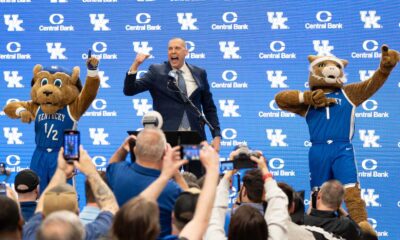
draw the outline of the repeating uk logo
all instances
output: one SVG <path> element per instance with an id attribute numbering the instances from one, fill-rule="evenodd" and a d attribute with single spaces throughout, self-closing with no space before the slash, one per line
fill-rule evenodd
<path id="1" fill-rule="evenodd" d="M 223 58 L 226 59 L 239 59 L 242 57 L 236 53 L 240 50 L 240 47 L 235 46 L 235 41 L 221 41 L 219 42 L 220 50 L 223 54 L 224 52 Z"/>
<path id="2" fill-rule="evenodd" d="M 110 145 L 110 144 L 107 140 L 107 139 L 109 136 L 109 134 L 105 132 L 105 129 L 103 128 L 89 128 L 90 138 L 93 139 L 93 145 Z"/>
<path id="3" fill-rule="evenodd" d="M 364 28 L 367 29 L 372 29 L 370 28 L 377 29 L 382 28 L 382 25 L 377 22 L 382 19 L 381 18 L 381 17 L 377 15 L 375 10 L 371 10 L 367 11 L 360 11 L 360 13 L 361 21 L 364 22 Z"/>
<path id="4" fill-rule="evenodd" d="M 271 82 L 271 88 L 288 88 L 289 86 L 283 82 L 287 80 L 287 76 L 282 75 L 284 71 L 280 70 L 272 71 L 274 70 L 269 70 L 267 71 L 266 72 L 268 81 Z"/>
<path id="5" fill-rule="evenodd" d="M 270 143 L 271 148 L 272 147 L 286 147 L 289 145 L 284 141 L 287 137 L 287 135 L 286 134 L 282 134 L 283 130 L 281 129 L 266 129 L 267 136 L 268 140 L 272 141 Z"/>
<path id="6" fill-rule="evenodd" d="M 151 53 L 152 49 L 153 51 L 153 47 L 150 46 L 148 41 L 136 41 L 132 42 L 133 46 L 133 50 L 137 53 L 139 53 L 150 54 L 150 57 L 148 58 L 154 58 L 153 54 L 152 56 Z"/>
<path id="7" fill-rule="evenodd" d="M 148 99 L 134 99 L 132 100 L 133 104 L 133 108 L 137 111 L 136 116 L 143 116 L 152 109 L 152 105 L 148 103 Z"/>
<path id="8" fill-rule="evenodd" d="M 17 14 L 11 14 L 13 15 L 8 14 L 4 14 L 4 23 L 8 26 L 7 31 L 22 31 L 26 30 L 20 25 L 24 22 L 23 21 L 22 19 L 19 19 L 19 15 Z"/>
<path id="9" fill-rule="evenodd" d="M 363 145 L 364 148 L 368 148 L 372 147 L 373 148 L 378 148 L 382 146 L 377 142 L 380 138 L 380 136 L 379 135 L 375 135 L 375 130 L 369 130 L 361 129 L 359 130 L 360 140 L 364 142 Z"/>
<path id="10" fill-rule="evenodd" d="M 329 40 L 313 40 L 313 43 L 314 49 L 317 53 L 318 56 L 332 56 L 334 55 L 330 52 L 334 50 L 334 46 L 329 45 Z"/>
<path id="11" fill-rule="evenodd" d="M 235 105 L 235 100 L 219 100 L 219 104 L 220 108 L 223 112 L 223 117 L 238 117 L 242 116 L 236 111 L 239 109 L 239 105 Z"/>
<path id="12" fill-rule="evenodd" d="M 103 71 L 99 71 L 98 73 L 100 80 L 100 87 L 103 88 L 108 88 L 112 87 L 106 82 L 109 80 L 109 77 L 105 75 L 105 72 Z"/>
<path id="13" fill-rule="evenodd" d="M 19 129 L 16 127 L 4 127 L 3 129 L 4 137 L 7 138 L 7 144 L 11 144 L 11 145 L 15 144 L 20 145 L 25 143 L 19 139 L 23 136 L 22 132 L 19 132 Z"/>
<path id="14" fill-rule="evenodd" d="M 106 25 L 109 23 L 109 19 L 105 18 L 105 14 L 89 14 L 90 20 L 90 22 L 93 26 L 93 31 L 108 31 L 112 30 Z"/>
<path id="15" fill-rule="evenodd" d="M 47 42 L 46 44 L 47 48 L 47 51 L 50 55 L 50 59 L 55 60 L 57 59 L 64 60 L 68 58 L 64 55 L 64 53 L 66 50 L 66 48 L 62 48 L 62 43 L 60 42 L 54 42 L 56 43 L 51 42 Z"/>
<path id="16" fill-rule="evenodd" d="M 284 23 L 289 20 L 288 19 L 287 17 L 283 17 L 283 12 L 267 12 L 267 14 L 268 22 L 271 23 L 271 29 L 289 29 L 289 27 Z"/>
<path id="17" fill-rule="evenodd" d="M 359 70 L 360 81 L 365 81 L 372 77 L 375 72 L 375 70 Z"/>
<path id="18" fill-rule="evenodd" d="M 22 81 L 23 77 L 19 75 L 19 72 L 17 71 L 3 71 L 4 79 L 8 84 L 7 83 L 7 88 L 22 88 L 25 86 L 20 83 Z"/>
<path id="19" fill-rule="evenodd" d="M 361 189 L 361 196 L 363 200 L 364 200 L 367 207 L 379 207 L 382 205 L 376 200 L 378 200 L 380 196 L 379 194 L 375 194 L 375 189 Z"/>
<path id="20" fill-rule="evenodd" d="M 189 13 L 177 13 L 178 23 L 181 24 L 181 30 L 199 30 L 197 26 L 195 26 L 196 21 L 197 23 L 197 18 L 193 18 L 193 13 L 187 12 Z"/>

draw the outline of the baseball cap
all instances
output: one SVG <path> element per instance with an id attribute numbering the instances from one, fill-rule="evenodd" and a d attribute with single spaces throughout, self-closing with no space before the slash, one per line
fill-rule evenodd
<path id="1" fill-rule="evenodd" d="M 74 187 L 68 184 L 61 184 L 57 186 L 44 193 L 43 213 L 46 217 L 53 212 L 63 210 L 67 210 L 76 213 L 78 212 L 78 206 L 77 195 Z"/>
<path id="2" fill-rule="evenodd" d="M 32 170 L 28 169 L 26 169 L 19 172 L 18 173 L 15 178 L 14 185 L 16 192 L 21 193 L 25 193 L 30 192 L 37 188 L 40 182 L 38 175 Z"/>

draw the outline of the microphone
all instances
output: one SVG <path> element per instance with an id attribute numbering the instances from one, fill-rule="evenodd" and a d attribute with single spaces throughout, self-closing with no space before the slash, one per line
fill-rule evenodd
<path id="1" fill-rule="evenodd" d="M 163 119 L 160 113 L 156 111 L 149 111 L 143 116 L 142 120 L 142 124 L 144 128 L 155 127 L 161 129 L 161 128 L 163 124 Z"/>

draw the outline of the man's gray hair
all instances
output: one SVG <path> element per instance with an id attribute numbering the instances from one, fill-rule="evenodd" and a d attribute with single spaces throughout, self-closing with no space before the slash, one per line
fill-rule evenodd
<path id="1" fill-rule="evenodd" d="M 342 203 L 344 195 L 344 188 L 342 184 L 339 181 L 335 180 L 329 180 L 323 184 L 320 191 L 322 203 L 327 206 L 333 209 L 339 209 Z"/>
<path id="2" fill-rule="evenodd" d="M 85 229 L 82 223 L 77 215 L 69 211 L 58 211 L 51 214 L 45 218 L 38 230 L 36 235 L 36 239 L 43 240 L 74 240 L 85 239 Z"/>
<path id="3" fill-rule="evenodd" d="M 166 146 L 166 139 L 164 133 L 160 129 L 156 128 L 144 128 L 137 136 L 135 153 L 139 159 L 149 161 L 160 161 L 164 153 Z"/>

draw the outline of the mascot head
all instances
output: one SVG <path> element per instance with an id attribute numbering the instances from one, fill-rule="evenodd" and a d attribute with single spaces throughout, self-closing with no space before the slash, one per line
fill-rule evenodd
<path id="1" fill-rule="evenodd" d="M 71 103 L 77 98 L 82 88 L 82 85 L 79 76 L 80 71 L 79 67 L 74 67 L 72 73 L 67 71 L 61 67 L 55 66 L 44 68 L 38 64 L 33 68 L 33 78 L 31 84 L 31 98 L 33 102 L 38 104 L 45 113 L 49 114 L 54 113 Z"/>
<path id="2" fill-rule="evenodd" d="M 322 88 L 341 88 L 347 80 L 344 71 L 344 69 L 348 63 L 348 61 L 337 58 L 333 56 L 317 56 L 309 55 L 308 59 L 310 63 L 309 69 L 310 73 L 309 78 L 309 86 L 311 90 L 314 90 Z"/>

